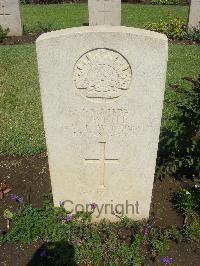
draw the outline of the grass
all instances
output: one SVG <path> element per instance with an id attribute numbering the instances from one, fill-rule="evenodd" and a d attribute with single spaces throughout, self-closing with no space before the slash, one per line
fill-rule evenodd
<path id="1" fill-rule="evenodd" d="M 60 29 L 68 27 L 72 27 L 81 26 L 85 23 L 88 23 L 88 8 L 86 4 L 76 4 L 74 5 L 64 4 L 62 5 L 26 5 L 22 7 L 22 13 L 24 25 L 25 32 L 39 32 L 45 29 L 51 30 Z M 154 22 L 158 21 L 162 18 L 168 20 L 170 15 L 175 16 L 181 17 L 185 23 L 187 22 L 188 12 L 188 6 L 164 6 L 142 5 L 135 4 L 137 5 L 124 4 L 122 7 L 122 25 L 138 27 L 144 28 L 144 25 L 150 22 Z"/>
<path id="2" fill-rule="evenodd" d="M 190 45 L 183 45 L 178 44 L 174 45 L 169 45 L 169 57 L 167 75 L 167 80 L 165 97 L 163 117 L 163 123 L 167 128 L 169 123 L 172 123 L 171 119 L 171 115 L 177 110 L 177 107 L 171 104 L 172 100 L 178 98 L 177 94 L 174 90 L 170 88 L 170 84 L 173 85 L 177 84 L 184 85 L 188 87 L 188 83 L 180 79 L 186 76 L 189 77 L 197 78 L 197 76 L 200 72 L 200 46 Z"/>
<path id="3" fill-rule="evenodd" d="M 150 22 L 156 22 L 160 20 L 160 19 L 169 20 L 169 16 L 175 17 L 179 17 L 186 23 L 187 23 L 188 11 L 188 6 L 162 6 L 156 5 L 158 6 L 148 5 L 132 5 L 128 4 L 122 6 L 122 25 L 135 27 L 144 28 L 145 24 L 149 23 Z"/>
<path id="4" fill-rule="evenodd" d="M 1 137 L 0 142 L 0 154 L 33 154 L 42 152 L 46 150 L 43 126 L 42 121 L 40 97 L 36 58 L 35 46 L 31 44 L 24 45 L 0 46 L 0 120 L 1 128 L 0 133 Z M 182 83 L 181 77 L 186 76 L 196 77 L 200 70 L 199 66 L 200 58 L 200 46 L 190 45 L 173 45 L 171 44 L 169 48 L 169 58 L 167 78 L 167 85 L 164 116 L 164 123 L 170 122 L 170 114 L 174 111 L 174 106 L 171 106 L 169 102 L 171 98 L 176 97 L 176 93 L 169 88 L 169 84 L 173 84 Z"/>
<path id="5" fill-rule="evenodd" d="M 18 45 L 14 46 L 3 46 L 0 49 L 0 120 L 1 128 L 0 133 L 1 137 L 0 142 L 0 153 L 8 154 L 13 153 L 19 154 L 36 153 L 45 150 L 45 145 L 41 113 L 41 109 L 37 71 L 35 47 L 34 45 Z"/>

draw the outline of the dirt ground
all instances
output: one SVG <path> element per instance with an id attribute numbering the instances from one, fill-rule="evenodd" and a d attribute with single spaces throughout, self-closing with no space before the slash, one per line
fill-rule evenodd
<path id="1" fill-rule="evenodd" d="M 46 195 L 51 191 L 51 187 L 49 175 L 48 162 L 46 154 L 25 157 L 14 156 L 6 157 L 0 157 L 0 183 L 4 181 L 13 189 L 11 193 L 23 196 L 25 199 L 29 199 L 33 206 L 37 207 L 41 206 L 45 195 Z M 154 185 L 151 210 L 151 217 L 150 219 L 154 225 L 165 228 L 173 224 L 181 227 L 183 224 L 183 217 L 177 213 L 173 207 L 171 200 L 173 193 L 180 190 L 181 187 L 187 187 L 189 183 L 167 177 L 162 180 L 156 180 Z M 21 244 L 13 245 L 8 243 L 0 248 L 0 265 L 15 266 L 36 265 L 34 266 L 51 265 L 38 255 L 38 251 L 44 243 L 41 242 L 37 242 L 31 245 Z M 173 259 L 173 266 L 200 266 L 200 245 L 194 242 L 176 244 L 172 242 L 169 250 L 166 255 Z M 3 211 L 7 208 L 12 209 L 16 208 L 15 203 L 12 202 L 9 197 L 8 193 L 0 202 L 0 229 L 2 234 L 6 228 L 6 223 L 3 217 Z M 154 262 L 150 257 L 144 264 L 146 266 L 150 265 L 157 266 L 161 265 L 159 256 Z"/>

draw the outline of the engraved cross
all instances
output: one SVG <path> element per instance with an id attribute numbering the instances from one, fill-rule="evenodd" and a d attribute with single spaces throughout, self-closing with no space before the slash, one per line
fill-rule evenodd
<path id="1" fill-rule="evenodd" d="M 112 159 L 106 158 L 106 142 L 99 142 L 100 146 L 100 158 L 86 159 L 84 160 L 88 163 L 100 163 L 101 171 L 101 185 L 104 189 L 105 187 L 105 176 L 106 164 L 111 163 L 118 163 L 119 161 L 119 159 L 113 158 Z"/>
<path id="2" fill-rule="evenodd" d="M 112 12 L 111 10 L 106 8 L 107 4 L 104 2 L 103 6 L 103 10 L 100 10 L 97 12 L 102 13 L 103 13 L 104 17 L 104 25 L 106 22 L 106 18 L 108 14 Z"/>

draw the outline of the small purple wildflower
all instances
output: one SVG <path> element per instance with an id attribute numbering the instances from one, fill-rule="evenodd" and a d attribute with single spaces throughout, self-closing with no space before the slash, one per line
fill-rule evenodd
<path id="1" fill-rule="evenodd" d="M 146 240 L 144 240 L 143 244 L 146 245 L 148 244 L 148 241 Z"/>
<path id="2" fill-rule="evenodd" d="M 71 215 L 67 215 L 66 220 L 68 222 L 72 221 L 73 220 L 73 216 Z"/>
<path id="3" fill-rule="evenodd" d="M 165 257 L 161 259 L 163 260 L 162 261 L 164 265 L 168 265 L 171 264 L 172 260 L 170 258 L 166 257 Z"/>
<path id="4" fill-rule="evenodd" d="M 17 208 L 15 209 L 16 213 L 19 213 L 21 211 L 19 210 L 21 209 Z"/>
<path id="5" fill-rule="evenodd" d="M 43 249 L 41 249 L 39 253 L 40 257 L 46 257 L 46 251 Z"/>
<path id="6" fill-rule="evenodd" d="M 83 235 L 81 238 L 81 241 L 85 241 L 86 240 L 86 236 Z"/>
<path id="7" fill-rule="evenodd" d="M 17 197 L 17 195 L 15 194 L 11 194 L 10 199 L 14 201 L 16 201 Z"/>
<path id="8" fill-rule="evenodd" d="M 60 207 L 64 207 L 64 203 L 65 205 L 64 201 L 59 201 L 59 205 Z"/>
<path id="9" fill-rule="evenodd" d="M 144 230 L 144 236 L 147 236 L 149 234 L 149 230 L 148 227 L 145 227 Z"/>
<path id="10" fill-rule="evenodd" d="M 92 210 L 95 210 L 97 208 L 97 204 L 95 203 L 91 203 L 93 204 L 90 204 Z"/>
<path id="11" fill-rule="evenodd" d="M 10 198 L 11 200 L 21 204 L 24 202 L 24 198 L 16 195 L 17 194 L 11 194 Z"/>

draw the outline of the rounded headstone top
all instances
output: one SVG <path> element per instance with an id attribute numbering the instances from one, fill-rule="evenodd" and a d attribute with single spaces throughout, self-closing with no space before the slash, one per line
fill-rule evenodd
<path id="1" fill-rule="evenodd" d="M 42 34 L 37 38 L 36 43 L 50 39 L 54 38 L 58 38 L 75 34 L 82 34 L 89 33 L 87 34 L 94 33 L 96 34 L 101 33 L 117 33 L 130 34 L 134 35 L 138 37 L 142 36 L 146 38 L 152 39 L 156 39 L 162 41 L 167 42 L 168 40 L 167 36 L 164 34 L 144 29 L 129 27 L 121 26 L 117 26 L 101 25 L 99 26 L 91 26 L 85 27 L 87 26 L 69 28 L 65 29 L 58 30 Z"/>

